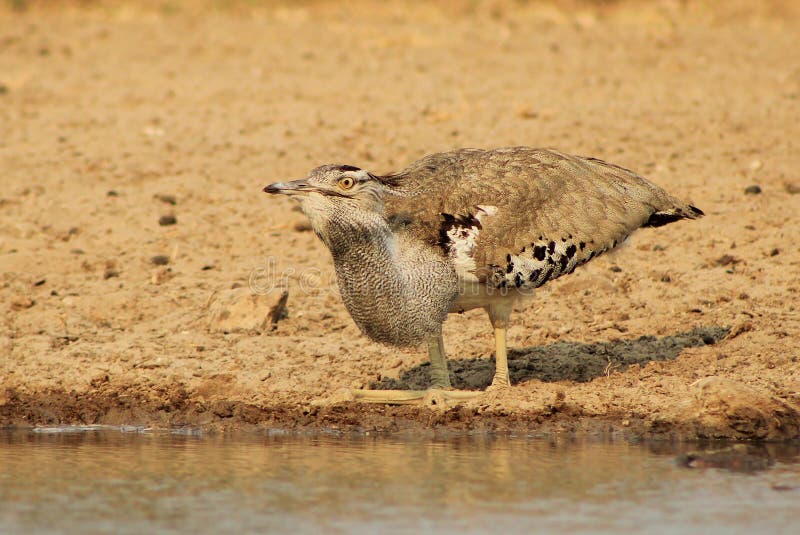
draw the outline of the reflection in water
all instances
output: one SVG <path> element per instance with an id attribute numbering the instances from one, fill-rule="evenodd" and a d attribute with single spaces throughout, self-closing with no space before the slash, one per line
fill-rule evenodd
<path id="1" fill-rule="evenodd" d="M 558 440 L 470 437 L 442 440 L 403 440 L 381 437 L 258 435 L 204 438 L 166 434 L 125 433 L 105 430 L 76 433 L 0 432 L 0 532 L 188 532 L 205 533 L 263 531 L 370 533 L 380 530 L 461 532 L 587 531 L 617 533 L 625 531 L 677 532 L 698 529 L 728 533 L 769 527 L 774 532 L 789 530 L 800 518 L 800 470 L 797 446 L 771 446 L 763 451 L 778 461 L 770 470 L 753 474 L 679 468 L 673 459 L 684 451 L 670 445 L 651 446 Z"/>

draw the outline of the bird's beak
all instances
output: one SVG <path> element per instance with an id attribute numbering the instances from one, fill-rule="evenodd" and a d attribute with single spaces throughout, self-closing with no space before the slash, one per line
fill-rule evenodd
<path id="1" fill-rule="evenodd" d="M 292 195 L 303 194 L 318 191 L 318 189 L 308 183 L 309 182 L 305 179 L 296 180 L 287 182 L 277 182 L 264 187 L 263 191 L 272 194 L 279 194 Z"/>

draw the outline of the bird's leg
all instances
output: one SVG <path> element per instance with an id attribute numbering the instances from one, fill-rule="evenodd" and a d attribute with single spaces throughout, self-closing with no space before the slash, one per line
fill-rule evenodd
<path id="1" fill-rule="evenodd" d="M 462 402 L 481 396 L 483 392 L 467 391 L 452 391 L 441 333 L 429 336 L 427 340 L 431 367 L 430 373 L 431 385 L 428 390 L 420 391 L 406 390 L 351 390 L 350 394 L 353 400 L 367 403 L 402 404 L 417 404 L 446 406 L 449 404 Z"/>
<path id="2" fill-rule="evenodd" d="M 438 335 L 429 337 L 427 341 L 429 357 L 431 362 L 430 376 L 431 382 L 431 388 L 437 388 L 450 389 L 451 385 L 444 348 L 443 338 L 440 332 Z"/>
<path id="3" fill-rule="evenodd" d="M 495 342 L 495 352 L 496 370 L 490 388 L 493 389 L 511 387 L 508 367 L 507 354 L 507 330 L 510 316 L 513 306 L 513 302 L 509 299 L 508 303 L 500 302 L 503 304 L 493 304 L 487 307 L 487 311 L 494 330 Z"/>
<path id="4" fill-rule="evenodd" d="M 500 327 L 494 326 L 496 370 L 491 385 L 493 388 L 504 387 L 511 387 L 508 368 L 507 355 L 506 336 L 507 326 Z"/>

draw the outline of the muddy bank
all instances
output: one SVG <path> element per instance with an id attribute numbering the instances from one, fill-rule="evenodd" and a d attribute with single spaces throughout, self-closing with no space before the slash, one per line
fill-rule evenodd
<path id="1" fill-rule="evenodd" d="M 9 390 L 4 393 L 0 407 L 0 422 L 11 427 L 47 426 L 67 424 L 134 425 L 159 428 L 188 428 L 212 431 L 275 429 L 336 430 L 345 432 L 398 434 L 499 433 L 548 434 L 575 434 L 608 437 L 623 437 L 630 440 L 681 440 L 724 439 L 770 441 L 796 440 L 800 431 L 800 412 L 782 401 L 730 380 L 709 377 L 696 384 L 690 400 L 659 416 L 631 415 L 627 413 L 588 414 L 578 402 L 567 399 L 563 390 L 557 390 L 549 396 L 537 396 L 520 407 L 516 393 L 489 393 L 480 399 L 447 406 L 426 405 L 404 406 L 376 405 L 343 401 L 317 401 L 305 406 L 287 401 L 262 406 L 220 398 L 212 401 L 199 400 L 181 387 L 163 388 L 149 396 L 107 388 L 84 393 L 49 391 L 28 395 Z"/>

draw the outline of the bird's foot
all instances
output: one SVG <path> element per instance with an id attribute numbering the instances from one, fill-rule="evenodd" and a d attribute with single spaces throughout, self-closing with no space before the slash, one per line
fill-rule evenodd
<path id="1" fill-rule="evenodd" d="M 354 400 L 359 402 L 398 405 L 414 404 L 432 406 L 444 406 L 465 401 L 480 396 L 483 392 L 473 391 L 461 391 L 434 387 L 427 390 L 371 390 L 355 389 L 350 391 Z"/>
<path id="2" fill-rule="evenodd" d="M 486 391 L 489 392 L 506 390 L 511 387 L 510 378 L 506 375 L 498 375 L 496 374 L 493 379 L 491 385 L 487 387 Z"/>

